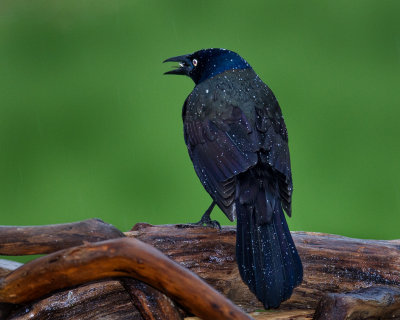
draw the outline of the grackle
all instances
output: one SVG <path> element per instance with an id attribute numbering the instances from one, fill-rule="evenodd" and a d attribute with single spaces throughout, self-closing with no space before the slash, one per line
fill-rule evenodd
<path id="1" fill-rule="evenodd" d="M 195 86 L 183 105 L 182 115 L 184 128 L 184 138 L 195 170 L 202 184 L 213 200 L 199 223 L 209 225 L 220 225 L 209 218 L 216 203 L 231 221 L 237 219 L 236 257 L 241 277 L 266 308 L 276 308 L 291 296 L 293 289 L 302 282 L 303 267 L 286 222 L 284 212 L 291 217 L 292 179 L 288 143 L 288 134 L 278 102 L 270 89 L 259 77 L 245 60 L 234 52 L 223 49 L 204 49 L 194 53 L 170 58 L 163 62 L 179 62 L 179 67 L 164 74 L 188 75 L 194 82 Z"/>

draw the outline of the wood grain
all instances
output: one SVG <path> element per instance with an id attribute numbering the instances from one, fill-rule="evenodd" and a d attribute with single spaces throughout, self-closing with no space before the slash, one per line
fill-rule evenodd
<path id="1" fill-rule="evenodd" d="M 121 279 L 121 282 L 131 298 L 133 303 L 140 313 L 143 320 L 183 320 L 183 313 L 181 314 L 178 306 L 168 297 L 159 291 L 143 282 L 130 278 Z"/>
<path id="2" fill-rule="evenodd" d="M 99 219 L 91 219 L 79 222 L 41 226 L 0 226 L 0 255 L 11 255 L 15 256 L 20 255 L 43 254 L 50 253 L 60 250 L 80 245 L 84 242 L 96 242 L 109 239 L 124 237 L 123 233 L 111 225 L 106 223 Z"/>
<path id="3" fill-rule="evenodd" d="M 132 277 L 149 284 L 161 291 L 166 293 L 173 299 L 195 315 L 207 319 L 220 319 L 245 320 L 252 319 L 237 307 L 191 272 L 169 259 L 158 250 L 136 239 L 122 238 L 94 243 L 88 243 L 82 246 L 62 250 L 34 260 L 17 269 L 6 276 L 0 283 L 0 302 L 19 304 L 37 299 L 55 290 L 109 277 Z"/>
<path id="4" fill-rule="evenodd" d="M 315 309 L 322 296 L 328 292 L 346 292 L 377 285 L 400 286 L 400 241 L 366 240 L 349 238 L 341 236 L 318 233 L 304 232 L 291 232 L 304 266 L 304 282 L 294 290 L 292 297 L 281 305 L 280 309 Z M 235 259 L 235 227 L 224 227 L 220 230 L 202 227 L 194 227 L 190 225 L 168 225 L 154 226 L 146 224 L 137 224 L 130 232 L 124 233 L 129 237 L 135 237 L 157 248 L 171 258 L 198 275 L 237 304 L 249 312 L 263 307 L 240 279 Z"/>
<path id="5" fill-rule="evenodd" d="M 0 319 L 15 320 L 80 320 L 84 320 L 105 319 L 110 320 L 114 319 L 123 320 L 142 319 L 141 315 L 132 303 L 130 297 L 119 280 L 105 280 L 93 283 L 89 283 L 65 290 L 57 292 L 38 300 L 26 304 L 12 312 L 9 316 Z"/>
<path id="6" fill-rule="evenodd" d="M 347 320 L 370 319 L 400 319 L 400 289 L 398 288 L 382 286 L 383 287 L 370 287 L 346 293 L 329 293 L 323 296 L 318 305 L 314 317 L 315 320 Z"/>
<path id="7" fill-rule="evenodd" d="M 254 313 L 261 305 L 240 278 L 235 261 L 235 227 L 224 227 L 220 230 L 202 227 L 195 227 L 188 225 L 170 225 L 154 226 L 146 224 L 137 224 L 126 236 L 136 238 L 154 246 L 181 265 L 196 273 L 203 279 L 250 313 L 256 319 L 311 319 L 320 300 L 331 301 L 330 305 L 337 308 L 331 312 L 337 312 L 344 306 L 338 302 L 342 296 L 349 298 L 360 289 L 371 290 L 376 287 L 395 288 L 400 285 L 400 241 L 365 240 L 318 233 L 294 232 L 292 234 L 304 265 L 304 282 L 295 290 L 291 299 L 282 304 L 278 310 Z M 66 312 L 70 315 L 69 319 L 85 319 L 86 310 L 93 308 L 100 319 L 103 313 L 107 319 L 144 319 L 119 281 L 105 280 L 66 289 L 27 305 L 36 312 L 35 316 L 29 319 L 39 320 L 51 318 L 51 309 L 55 315 L 54 319 L 61 319 L 62 312 Z M 379 318 L 376 314 L 398 316 L 384 303 L 387 295 L 375 294 L 375 298 L 381 305 L 380 310 L 376 311 L 375 318 Z M 75 304 L 69 309 L 55 298 L 62 294 L 66 297 L 68 293 L 75 298 Z M 85 299 L 81 298 L 77 291 L 85 292 Z M 12 320 L 24 319 L 22 313 Z M 335 299 L 326 300 L 327 295 Z M 112 298 L 120 295 L 120 300 Z M 26 310 L 26 304 L 20 310 Z M 327 303 L 323 307 L 328 310 Z M 106 295 L 100 294 L 107 291 Z M 47 314 L 47 318 L 41 316 Z"/>

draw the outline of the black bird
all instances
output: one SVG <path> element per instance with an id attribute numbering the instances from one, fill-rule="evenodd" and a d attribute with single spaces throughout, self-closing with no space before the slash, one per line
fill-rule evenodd
<path id="1" fill-rule="evenodd" d="M 216 203 L 230 220 L 237 219 L 236 256 L 241 277 L 266 308 L 276 308 L 291 296 L 293 289 L 302 282 L 303 268 L 285 219 L 283 209 L 291 217 L 292 179 L 288 143 L 288 134 L 279 105 L 272 91 L 262 81 L 247 62 L 236 53 L 225 49 L 204 49 L 191 54 L 169 58 L 163 62 L 178 62 L 180 67 L 165 73 L 189 76 L 195 83 L 195 87 L 185 101 L 182 112 L 184 128 L 184 138 L 195 170 L 201 182 L 213 200 L 211 205 L 201 219 L 200 224 L 214 225 L 219 224 L 209 218 L 212 210 Z"/>

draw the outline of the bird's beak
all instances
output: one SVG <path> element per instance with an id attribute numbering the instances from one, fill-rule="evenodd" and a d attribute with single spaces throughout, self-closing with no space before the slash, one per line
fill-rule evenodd
<path id="1" fill-rule="evenodd" d="M 193 67 L 192 64 L 190 57 L 190 54 L 186 55 L 183 55 L 174 57 L 167 59 L 162 62 L 178 62 L 180 66 L 176 69 L 171 70 L 164 73 L 165 74 L 170 74 L 185 75 L 189 75 L 189 74 Z"/>

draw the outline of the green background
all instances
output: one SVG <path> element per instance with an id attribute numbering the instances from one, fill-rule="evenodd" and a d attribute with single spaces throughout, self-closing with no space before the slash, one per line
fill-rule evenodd
<path id="1" fill-rule="evenodd" d="M 148 1 L 123 0 L 103 1 L 13 1 L 0 2 L 0 225 L 28 225 L 62 223 L 98 217 L 126 231 L 139 221 L 155 224 L 196 222 L 211 202 L 196 176 L 184 145 L 181 118 L 182 103 L 194 86 L 189 78 L 161 75 L 172 66 L 161 63 L 164 59 L 210 47 L 228 48 L 241 54 L 275 93 L 281 105 L 288 129 L 294 181 L 293 216 L 289 221 L 291 229 L 332 233 L 355 237 L 387 239 L 400 238 L 400 120 L 400 1 L 337 0 L 333 1 Z M 223 225 L 229 223 L 219 210 L 213 214 Z"/>

